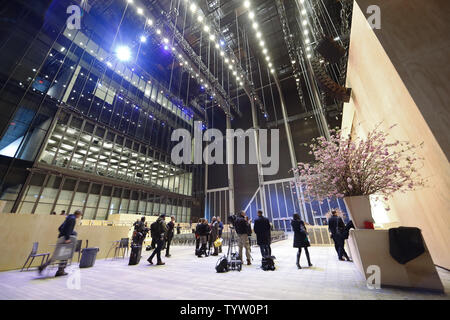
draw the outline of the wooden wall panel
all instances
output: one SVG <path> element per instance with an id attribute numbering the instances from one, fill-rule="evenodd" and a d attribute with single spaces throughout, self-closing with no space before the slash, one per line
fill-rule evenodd
<path id="1" fill-rule="evenodd" d="M 420 82 L 432 75 L 428 71 L 423 73 L 424 77 L 418 76 L 405 81 L 398 71 L 406 66 L 398 66 L 388 55 L 374 32 L 369 26 L 361 9 L 355 3 L 353 15 L 351 39 L 347 77 L 347 86 L 352 88 L 352 99 L 344 108 L 343 128 L 349 132 L 353 124 L 356 135 L 363 137 L 380 122 L 381 130 L 387 130 L 393 123 L 398 125 L 390 131 L 392 139 L 407 140 L 416 144 L 425 142 L 421 154 L 425 159 L 421 174 L 428 179 L 427 187 L 421 190 L 397 195 L 389 201 L 394 223 L 397 218 L 400 225 L 420 227 L 435 263 L 446 268 L 450 268 L 450 166 L 446 155 L 441 147 L 442 137 L 438 143 L 435 134 L 440 130 L 448 132 L 449 127 L 435 129 L 441 125 L 425 118 L 422 110 L 434 111 L 442 117 L 441 121 L 448 121 L 449 110 L 438 104 L 441 99 L 448 100 L 448 88 L 443 94 L 441 88 L 437 88 L 430 84 Z M 382 12 L 382 17 L 397 15 L 398 20 L 407 19 L 409 4 L 403 8 L 399 6 L 392 6 L 389 13 Z M 436 64 L 425 59 L 417 62 L 417 70 L 432 70 Z M 436 3 L 440 1 L 401 1 L 393 0 L 388 3 L 407 3 L 416 5 Z M 422 99 L 424 91 L 431 97 L 436 90 L 440 92 L 439 97 L 435 96 L 429 99 Z M 402 33 L 401 37 L 413 37 L 426 34 Z M 407 49 L 414 51 L 414 47 L 407 47 L 402 54 L 407 55 Z M 426 24 L 432 24 L 434 20 L 428 16 Z M 387 21 L 382 21 L 382 29 L 388 26 Z M 432 53 L 431 58 L 443 53 Z M 398 23 L 400 27 L 405 28 L 402 21 Z M 391 47 L 395 47 L 395 42 L 390 42 Z M 410 60 L 416 55 L 411 52 Z M 415 91 L 417 87 L 421 88 L 419 93 Z M 427 55 L 425 48 L 421 54 Z M 406 44 L 407 40 L 398 39 Z M 381 1 L 372 1 L 372 5 Z M 399 44 L 400 49 L 405 45 Z"/>

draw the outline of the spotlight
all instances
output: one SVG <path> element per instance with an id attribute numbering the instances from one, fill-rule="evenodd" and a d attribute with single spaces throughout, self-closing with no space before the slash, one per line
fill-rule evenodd
<path id="1" fill-rule="evenodd" d="M 116 53 L 117 58 L 122 61 L 126 61 L 130 60 L 131 56 L 131 52 L 129 47 L 125 46 L 121 46 L 117 48 Z"/>

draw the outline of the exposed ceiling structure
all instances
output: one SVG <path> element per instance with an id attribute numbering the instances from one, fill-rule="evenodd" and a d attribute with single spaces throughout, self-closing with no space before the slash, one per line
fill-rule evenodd
<path id="1" fill-rule="evenodd" d="M 197 118 L 202 118 L 207 108 L 218 108 L 231 117 L 240 116 L 245 109 L 240 98 L 244 96 L 254 100 L 262 115 L 270 121 L 271 116 L 268 106 L 274 104 L 272 91 L 276 89 L 275 82 L 279 81 L 284 95 L 293 87 L 298 97 L 300 118 L 302 113 L 315 115 L 319 126 L 324 130 L 319 113 L 340 112 L 343 96 L 329 90 L 317 78 L 327 77 L 338 86 L 344 87 L 352 7 L 352 1 L 346 0 L 156 0 L 83 0 L 89 2 L 90 10 L 109 22 L 119 22 L 115 40 L 133 32 L 136 46 L 141 54 L 137 61 L 155 71 L 170 91 L 181 98 L 185 104 L 197 111 Z M 343 56 L 331 62 L 317 51 L 318 46 L 327 39 L 340 48 Z M 152 45 L 141 44 L 148 39 Z"/>

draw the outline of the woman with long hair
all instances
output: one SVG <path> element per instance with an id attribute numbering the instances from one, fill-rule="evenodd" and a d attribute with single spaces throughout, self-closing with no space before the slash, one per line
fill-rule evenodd
<path id="1" fill-rule="evenodd" d="M 293 247 L 298 249 L 296 263 L 298 269 L 301 269 L 300 263 L 300 259 L 302 248 L 304 248 L 309 266 L 312 266 L 308 249 L 310 243 L 308 239 L 307 234 L 306 228 L 304 222 L 300 218 L 300 214 L 294 214 L 291 222 L 292 228 L 294 232 L 294 236 Z"/>

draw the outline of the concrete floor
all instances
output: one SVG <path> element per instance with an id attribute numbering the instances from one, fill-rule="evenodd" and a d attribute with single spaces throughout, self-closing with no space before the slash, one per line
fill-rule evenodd
<path id="1" fill-rule="evenodd" d="M 150 255 L 146 251 L 138 266 L 128 266 L 128 259 L 98 260 L 93 268 L 79 269 L 76 264 L 66 269 L 72 275 L 60 278 L 39 276 L 35 270 L 26 272 L 10 271 L 0 273 L 0 299 L 177 299 L 197 300 L 208 299 L 230 300 L 249 299 L 338 299 L 345 300 L 370 299 L 450 299 L 450 272 L 437 269 L 446 289 L 445 295 L 407 290 L 383 288 L 379 290 L 369 290 L 353 263 L 338 261 L 333 247 L 311 247 L 310 251 L 313 267 L 306 269 L 306 257 L 302 256 L 301 263 L 305 269 L 298 270 L 295 265 L 296 249 L 292 248 L 292 240 L 286 240 L 272 244 L 273 253 L 277 258 L 276 262 L 277 270 L 264 272 L 260 268 L 260 257 L 259 248 L 253 246 L 254 265 L 244 266 L 242 272 L 234 271 L 218 275 L 214 268 L 218 257 L 196 258 L 193 247 L 173 246 L 172 258 L 165 258 L 166 266 L 150 266 L 145 259 Z"/>

